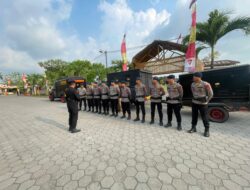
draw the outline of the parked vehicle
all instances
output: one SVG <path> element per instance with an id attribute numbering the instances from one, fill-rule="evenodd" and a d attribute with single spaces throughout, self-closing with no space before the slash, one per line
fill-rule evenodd
<path id="1" fill-rule="evenodd" d="M 68 86 L 67 80 L 68 82 L 69 78 L 70 80 L 74 80 L 76 83 L 77 87 L 81 85 L 79 84 L 84 84 L 82 85 L 86 86 L 86 80 L 84 78 L 80 77 L 65 77 L 60 79 L 59 79 L 55 82 L 53 87 L 49 94 L 49 97 L 50 101 L 54 101 L 56 99 L 60 99 L 61 102 L 65 102 L 65 91 Z"/>
<path id="2" fill-rule="evenodd" d="M 250 65 L 239 65 L 241 66 L 236 66 L 218 69 L 210 70 L 202 72 L 203 74 L 203 80 L 209 82 L 213 89 L 214 93 L 214 97 L 208 105 L 209 109 L 208 114 L 210 120 L 215 122 L 219 122 L 221 123 L 227 121 L 229 117 L 229 112 L 238 111 L 250 111 Z M 192 99 L 191 85 L 192 81 L 192 74 L 184 74 L 179 76 L 179 81 L 182 86 L 184 91 L 183 104 L 189 106 L 191 105 Z"/>
<path id="3" fill-rule="evenodd" d="M 111 73 L 107 75 L 107 82 L 110 87 L 111 80 L 120 81 L 127 81 L 129 86 L 131 90 L 131 101 L 132 103 L 135 102 L 135 90 L 136 80 L 139 76 L 141 78 L 142 82 L 146 87 L 146 88 L 149 93 L 149 88 L 152 82 L 152 73 L 150 72 L 137 69 L 138 70 L 131 70 L 124 72 L 119 72 Z"/>

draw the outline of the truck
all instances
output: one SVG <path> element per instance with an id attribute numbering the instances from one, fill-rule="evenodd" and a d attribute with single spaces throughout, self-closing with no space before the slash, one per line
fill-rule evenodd
<path id="1" fill-rule="evenodd" d="M 204 71 L 202 72 L 203 76 L 203 80 L 209 82 L 214 92 L 214 96 L 208 105 L 208 116 L 211 121 L 221 123 L 226 122 L 229 118 L 229 112 L 238 111 L 250 111 L 250 65 L 239 65 L 237 66 L 223 68 Z M 192 102 L 192 95 L 191 88 L 192 78 L 192 74 L 183 74 L 179 76 L 179 83 L 183 86 L 184 94 L 183 101 L 183 105 L 191 106 Z"/>
<path id="2" fill-rule="evenodd" d="M 50 101 L 54 101 L 56 99 L 60 99 L 60 101 L 64 103 L 65 101 L 65 91 L 67 87 L 68 89 L 68 80 L 73 80 L 77 83 L 76 84 L 78 88 L 82 83 L 86 88 L 86 80 L 82 77 L 64 77 L 55 81 L 55 82 L 52 89 L 49 94 L 49 99 Z"/>
<path id="3" fill-rule="evenodd" d="M 152 82 L 152 73 L 147 71 L 136 69 L 135 70 L 131 70 L 123 72 L 119 72 L 109 73 L 107 76 L 107 83 L 109 87 L 111 83 L 111 81 L 126 81 L 131 90 L 131 103 L 134 103 L 136 98 L 135 91 L 136 79 L 139 77 L 142 81 L 142 82 L 146 87 L 148 93 L 149 91 L 149 89 Z"/>

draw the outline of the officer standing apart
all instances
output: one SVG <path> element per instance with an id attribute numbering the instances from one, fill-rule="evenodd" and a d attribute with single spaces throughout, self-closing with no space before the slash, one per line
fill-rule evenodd
<path id="1" fill-rule="evenodd" d="M 193 92 L 192 109 L 192 128 L 187 132 L 192 133 L 197 132 L 196 127 L 198 119 L 198 112 L 200 112 L 201 118 L 202 118 L 205 129 L 204 135 L 205 137 L 209 137 L 210 136 L 209 131 L 209 120 L 207 115 L 208 111 L 208 104 L 211 99 L 212 99 L 213 95 L 213 91 L 210 84 L 208 82 L 202 81 L 202 73 L 196 72 L 198 73 L 194 73 L 193 78 L 193 82 L 191 86 L 192 94 Z"/>
<path id="2" fill-rule="evenodd" d="M 111 81 L 110 92 L 110 100 L 112 112 L 112 115 L 110 116 L 114 116 L 117 117 L 118 115 L 118 101 L 120 94 L 120 90 L 119 86 L 116 85 L 114 81 Z"/>
<path id="3" fill-rule="evenodd" d="M 91 84 L 87 84 L 86 95 L 88 106 L 88 112 L 90 112 L 92 110 L 94 113 L 93 97 L 93 92 Z"/>
<path id="4" fill-rule="evenodd" d="M 169 75 L 167 78 L 168 87 L 167 85 L 168 96 L 169 95 L 167 98 L 167 109 L 168 121 L 167 125 L 164 126 L 167 127 L 172 127 L 172 117 L 174 111 L 177 121 L 177 130 L 182 130 L 181 121 L 182 120 L 180 112 L 182 107 L 182 104 L 181 104 L 183 96 L 183 90 L 182 86 L 178 83 L 175 82 L 175 77 L 174 75 Z"/>
<path id="5" fill-rule="evenodd" d="M 130 120 L 131 118 L 130 100 L 131 98 L 131 92 L 130 88 L 126 86 L 126 82 L 124 81 L 122 81 L 121 84 L 121 103 L 123 115 L 121 118 L 121 119 L 126 118 L 126 113 L 128 113 L 128 117 L 127 120 Z"/>
<path id="6" fill-rule="evenodd" d="M 103 109 L 103 114 L 108 115 L 109 115 L 109 87 L 107 86 L 105 81 L 102 81 L 101 92 L 101 97 Z"/>
<path id="7" fill-rule="evenodd" d="M 101 89 L 99 87 L 97 82 L 94 82 L 93 92 L 94 104 L 96 109 L 95 113 L 97 113 L 101 114 Z"/>
<path id="8" fill-rule="evenodd" d="M 76 84 L 74 80 L 68 80 L 69 85 L 69 89 L 68 87 L 65 92 L 66 96 L 67 106 L 69 114 L 69 130 L 71 133 L 75 133 L 80 132 L 80 130 L 76 128 L 78 117 L 78 101 L 80 101 L 80 97 L 76 89 Z"/>
<path id="9" fill-rule="evenodd" d="M 80 95 L 79 110 L 83 109 L 82 108 L 82 101 L 84 104 L 84 111 L 86 111 L 86 106 L 87 108 L 86 101 L 86 89 L 83 85 L 82 83 L 78 89 L 79 97 Z"/>
<path id="10" fill-rule="evenodd" d="M 140 121 L 140 108 L 142 112 L 142 121 L 140 122 L 145 123 L 145 114 L 146 116 L 145 107 L 145 100 L 147 93 L 147 91 L 145 85 L 143 84 L 142 83 L 140 78 L 137 78 L 136 81 L 135 89 L 136 97 L 135 106 L 136 104 L 136 119 L 133 120 L 136 121 Z"/>
<path id="11" fill-rule="evenodd" d="M 160 121 L 159 125 L 162 126 L 163 126 L 163 121 L 162 104 L 162 96 L 165 95 L 165 92 L 163 88 L 159 83 L 159 79 L 156 77 L 154 77 L 152 83 L 152 87 L 150 88 L 151 104 L 151 120 L 150 124 L 154 124 L 155 112 L 155 108 L 157 105 L 157 108 L 159 116 Z"/>

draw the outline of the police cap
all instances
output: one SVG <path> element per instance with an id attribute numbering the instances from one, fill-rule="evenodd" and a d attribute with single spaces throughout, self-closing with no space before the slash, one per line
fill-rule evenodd
<path id="1" fill-rule="evenodd" d="M 153 80 L 155 80 L 159 82 L 159 78 L 157 77 L 153 77 Z"/>
<path id="2" fill-rule="evenodd" d="M 175 79 L 175 76 L 173 75 L 169 75 L 168 77 L 167 75 L 167 79 Z"/>
<path id="3" fill-rule="evenodd" d="M 201 72 L 197 72 L 192 75 L 195 77 L 202 78 L 202 76 L 203 76 Z"/>

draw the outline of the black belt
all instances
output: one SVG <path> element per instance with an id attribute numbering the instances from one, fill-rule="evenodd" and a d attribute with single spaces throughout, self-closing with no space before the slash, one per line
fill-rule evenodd
<path id="1" fill-rule="evenodd" d="M 117 94 L 113 95 L 110 95 L 110 97 L 114 97 L 119 95 Z"/>
<path id="2" fill-rule="evenodd" d="M 161 97 L 151 97 L 151 99 L 160 100 L 163 98 Z"/>
<path id="3" fill-rule="evenodd" d="M 144 97 L 146 96 L 136 96 L 136 98 Z"/>
<path id="4" fill-rule="evenodd" d="M 103 93 L 105 94 L 101 94 L 104 95 L 108 95 L 108 93 Z"/>
<path id="5" fill-rule="evenodd" d="M 128 98 L 130 97 L 126 97 L 122 96 L 121 98 Z"/>

